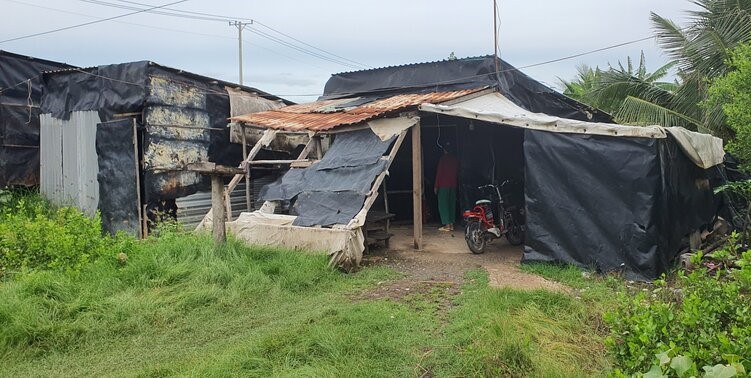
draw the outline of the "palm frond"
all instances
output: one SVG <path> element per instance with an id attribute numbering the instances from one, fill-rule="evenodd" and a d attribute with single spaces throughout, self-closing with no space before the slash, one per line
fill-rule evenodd
<path id="1" fill-rule="evenodd" d="M 674 111 L 666 107 L 655 104 L 649 101 L 638 98 L 629 95 L 624 101 L 615 115 L 616 122 L 635 125 L 650 125 L 673 126 L 681 126 L 691 130 L 697 130 L 703 127 L 700 121 Z"/>

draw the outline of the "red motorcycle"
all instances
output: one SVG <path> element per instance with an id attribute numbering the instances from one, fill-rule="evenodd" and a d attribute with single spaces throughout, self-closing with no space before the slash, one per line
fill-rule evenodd
<path id="1" fill-rule="evenodd" d="M 485 185 L 477 188 L 490 194 L 489 199 L 481 199 L 476 202 L 474 208 L 463 213 L 466 222 L 465 239 L 470 250 L 475 254 L 484 253 L 485 246 L 493 240 L 505 236 L 510 244 L 516 246 L 520 245 L 524 242 L 525 232 L 524 209 L 519 206 L 507 204 L 502 193 L 503 187 L 510 183 L 509 179 L 498 185 Z"/>

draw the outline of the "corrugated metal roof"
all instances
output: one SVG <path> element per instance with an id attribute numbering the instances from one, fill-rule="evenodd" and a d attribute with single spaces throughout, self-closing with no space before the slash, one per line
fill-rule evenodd
<path id="1" fill-rule="evenodd" d="M 415 94 L 402 94 L 375 100 L 361 104 L 361 98 L 352 98 L 320 101 L 304 104 L 294 105 L 268 111 L 232 117 L 231 121 L 260 127 L 290 131 L 325 131 L 341 126 L 352 125 L 400 112 L 417 106 L 424 103 L 438 104 L 455 99 L 483 90 L 484 88 L 464 90 Z M 347 106 L 351 102 L 353 106 Z"/>

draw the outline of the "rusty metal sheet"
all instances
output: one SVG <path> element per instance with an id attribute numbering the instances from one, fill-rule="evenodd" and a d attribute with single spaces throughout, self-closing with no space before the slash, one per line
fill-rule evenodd
<path id="1" fill-rule="evenodd" d="M 477 89 L 417 94 L 402 94 L 376 100 L 352 107 L 345 107 L 349 103 L 356 103 L 360 98 L 352 98 L 332 100 L 326 100 L 305 104 L 294 105 L 274 110 L 244 115 L 230 118 L 233 122 L 244 123 L 254 126 L 289 131 L 324 131 L 333 129 L 340 126 L 352 125 L 389 115 L 414 108 L 423 103 L 432 103 L 437 104 L 471 94 L 484 89 L 478 87 Z"/>

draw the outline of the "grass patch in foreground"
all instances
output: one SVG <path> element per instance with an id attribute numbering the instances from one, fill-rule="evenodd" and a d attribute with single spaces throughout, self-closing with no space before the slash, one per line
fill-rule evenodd
<path id="1" fill-rule="evenodd" d="M 576 376 L 598 374 L 609 368 L 590 297 L 540 291 L 524 292 L 488 288 L 486 274 L 473 271 L 462 288 L 436 283 L 421 289 L 414 285 L 407 295 L 395 297 L 376 295 L 398 275 L 387 268 L 371 267 L 354 274 L 345 274 L 326 268 L 327 257 L 296 252 L 250 247 L 232 239 L 223 248 L 215 249 L 209 236 L 167 233 L 159 237 L 127 246 L 128 262 L 119 262 L 117 249 L 76 271 L 38 271 L 21 273 L 0 282 L 0 376 L 318 376 L 406 377 L 430 373 L 435 376 Z"/>
<path id="2" fill-rule="evenodd" d="M 223 248 L 215 250 L 209 237 L 187 234 L 170 234 L 135 246 L 123 266 L 113 256 L 93 263 L 76 272 L 47 271 L 31 272 L 0 283 L 0 358 L 3 362 L 2 376 L 155 375 L 304 375 L 327 376 L 336 375 L 385 376 L 406 375 L 417 358 L 419 346 L 425 343 L 428 319 L 400 304 L 384 301 L 352 303 L 346 295 L 395 276 L 392 271 L 376 267 L 350 276 L 328 269 L 326 256 L 248 247 L 232 240 Z"/>
<path id="3" fill-rule="evenodd" d="M 601 325 L 600 306 L 591 306 L 600 296 L 578 296 L 541 290 L 529 291 L 490 288 L 487 284 L 487 275 L 481 271 L 470 273 L 463 295 L 459 298 L 456 310 L 451 314 L 450 323 L 445 330 L 445 337 L 431 361 L 434 366 L 434 374 L 438 376 L 515 376 L 570 377 L 604 375 L 611 369 L 611 363 L 604 346 L 605 332 Z M 561 274 L 573 276 L 573 272 L 557 272 Z"/>

